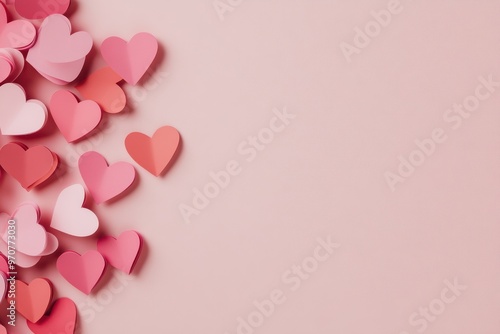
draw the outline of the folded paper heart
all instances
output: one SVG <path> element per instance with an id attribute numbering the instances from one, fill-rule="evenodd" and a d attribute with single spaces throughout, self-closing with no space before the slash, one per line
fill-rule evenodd
<path id="1" fill-rule="evenodd" d="M 21 73 L 24 68 L 25 61 L 23 54 L 19 51 L 15 49 L 8 48 L 0 49 L 0 83 L 9 82 L 13 82 Z"/>
<path id="2" fill-rule="evenodd" d="M 98 104 L 90 99 L 79 103 L 74 95 L 70 92 L 66 90 L 59 90 L 52 97 L 49 105 L 51 114 L 57 126 L 65 138 L 69 142 L 73 142 L 85 136 L 93 130 L 94 130 L 101 120 L 102 113 Z"/>
<path id="3" fill-rule="evenodd" d="M 9 298 L 9 304 L 11 300 L 15 303 L 17 311 L 29 321 L 35 323 L 41 319 L 47 310 L 52 299 L 52 287 L 49 280 L 41 278 L 35 278 L 29 285 L 20 280 L 15 280 L 16 289 L 14 298 Z"/>
<path id="4" fill-rule="evenodd" d="M 127 274 L 131 273 L 138 259 L 142 245 L 142 239 L 138 233 L 134 231 L 125 231 L 116 239 L 110 236 L 106 236 L 99 239 L 97 245 L 97 249 L 111 266 L 122 271 Z"/>
<path id="5" fill-rule="evenodd" d="M 109 67 L 104 67 L 94 72 L 82 83 L 75 88 L 87 99 L 97 102 L 103 111 L 113 114 L 121 112 L 125 108 L 127 100 L 125 93 L 120 86 L 116 85 L 123 79 Z"/>
<path id="6" fill-rule="evenodd" d="M 81 72 L 86 58 L 92 47 L 92 37 L 86 32 L 78 32 L 71 35 L 71 23 L 65 16 L 58 14 L 53 14 L 44 19 L 38 33 L 38 38 L 35 44 L 29 51 L 26 60 L 43 76 L 54 83 L 60 85 L 65 85 L 75 80 Z"/>
<path id="7" fill-rule="evenodd" d="M 57 167 L 58 163 L 58 159 L 57 155 L 44 146 L 35 146 L 31 148 L 27 148 L 24 144 L 12 142 L 5 145 L 0 149 L 0 165 L 5 171 L 19 182 L 23 188 L 29 191 L 49 178 L 53 174 Z"/>
<path id="8" fill-rule="evenodd" d="M 24 90 L 20 85 L 12 83 L 8 83 L 0 86 L 0 128 L 1 134 L 15 136 L 32 134 L 38 132 L 46 124 L 47 118 L 47 109 L 43 103 L 37 100 L 30 100 L 26 101 L 26 96 Z"/>
<path id="9" fill-rule="evenodd" d="M 59 272 L 69 283 L 84 293 L 88 295 L 97 284 L 101 278 L 104 272 L 106 264 L 104 258 L 98 251 L 91 250 L 81 255 L 72 251 L 68 251 L 59 256 L 56 265 Z"/>
<path id="10" fill-rule="evenodd" d="M 51 227 L 67 234 L 79 237 L 84 237 L 89 236 L 95 233 L 99 226 L 99 221 L 96 215 L 90 210 L 82 207 L 85 200 L 85 190 L 81 184 L 75 184 L 64 189 L 60 194 L 58 198 L 54 209 L 51 223 Z"/>
<path id="11" fill-rule="evenodd" d="M 23 17 L 27 19 L 34 20 L 43 19 L 50 15 L 55 14 L 64 14 L 68 9 L 71 3 L 71 0 L 44 1 L 37 0 L 17 0 L 14 2 L 16 11 Z"/>
<path id="12" fill-rule="evenodd" d="M 128 153 L 137 163 L 155 176 L 159 176 L 173 160 L 175 156 L 180 143 L 180 134 L 176 129 L 170 126 L 164 126 L 156 131 L 151 139 L 147 135 L 137 132 L 130 133 L 125 140 L 125 145 Z"/>
<path id="13" fill-rule="evenodd" d="M 17 20 L 10 22 L 8 22 L 7 10 L 4 4 L 0 1 L 0 48 L 12 48 L 20 50 L 26 50 L 32 46 L 36 37 L 36 30 L 34 26 L 31 22 L 24 20 Z"/>
<path id="14" fill-rule="evenodd" d="M 158 49 L 158 42 L 154 36 L 148 33 L 143 32 L 136 35 L 128 42 L 118 37 L 111 37 L 104 40 L 101 46 L 101 53 L 106 63 L 128 83 L 134 85 L 138 83 L 151 65 L 157 55 Z"/>
<path id="15" fill-rule="evenodd" d="M 71 334 L 75 332 L 77 317 L 77 309 L 75 304 L 70 298 L 60 298 L 55 301 L 52 307 L 49 315 L 43 317 L 39 321 L 35 323 L 28 320 L 27 325 L 32 332 L 36 334 L 53 334 L 58 333 Z"/>
<path id="16" fill-rule="evenodd" d="M 7 289 L 7 276 L 4 272 L 0 272 L 0 300 L 3 300 L 4 296 L 5 297 Z"/>
<path id="17" fill-rule="evenodd" d="M 136 174 L 134 167 L 130 164 L 125 162 L 118 162 L 109 166 L 104 157 L 97 152 L 91 151 L 82 155 L 78 162 L 80 173 L 95 202 L 99 204 L 112 199 L 121 194 L 131 186 L 134 181 Z"/>

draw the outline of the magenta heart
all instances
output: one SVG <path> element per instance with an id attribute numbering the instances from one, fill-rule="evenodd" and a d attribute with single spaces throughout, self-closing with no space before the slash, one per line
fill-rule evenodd
<path id="1" fill-rule="evenodd" d="M 91 250 L 82 255 L 72 251 L 68 251 L 59 256 L 56 265 L 59 272 L 68 282 L 78 289 L 86 294 L 90 294 L 92 290 L 97 284 L 101 278 L 104 272 L 106 264 L 102 255 L 98 252 L 94 250 Z"/>
<path id="2" fill-rule="evenodd" d="M 131 164 L 124 162 L 118 162 L 109 166 L 104 157 L 95 151 L 90 151 L 81 156 L 78 163 L 81 175 L 91 194 L 97 204 L 105 202 L 121 194 L 131 186 L 135 179 L 136 175 L 135 169 Z"/>

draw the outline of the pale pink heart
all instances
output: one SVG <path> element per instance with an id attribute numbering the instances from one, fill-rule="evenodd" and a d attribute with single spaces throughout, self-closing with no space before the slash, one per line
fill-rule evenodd
<path id="1" fill-rule="evenodd" d="M 79 169 L 82 177 L 96 203 L 103 203 L 119 195 L 131 186 L 136 176 L 135 168 L 130 164 L 125 162 L 118 162 L 109 166 L 104 157 L 95 151 L 91 151 L 82 155 L 79 160 Z"/>
<path id="2" fill-rule="evenodd" d="M 58 198 L 54 209 L 51 223 L 51 227 L 64 233 L 79 237 L 84 237 L 89 236 L 95 233 L 99 226 L 99 221 L 96 215 L 90 210 L 82 207 L 85 200 L 85 190 L 83 186 L 79 184 L 75 184 L 64 189 L 60 194 Z"/>
<path id="3" fill-rule="evenodd" d="M 7 59 L 0 57 L 0 83 L 2 83 L 8 79 L 13 71 L 13 69 L 12 65 Z"/>
<path id="4" fill-rule="evenodd" d="M 47 238 L 45 228 L 39 224 L 39 212 L 34 204 L 27 203 L 19 206 L 10 218 L 16 223 L 12 224 L 14 227 L 16 251 L 29 256 L 38 256 L 44 252 L 47 244 Z M 8 242 L 9 228 L 2 236 L 3 241 Z"/>
<path id="5" fill-rule="evenodd" d="M 137 232 L 131 230 L 124 232 L 116 239 L 110 236 L 106 236 L 99 239 L 97 245 L 97 249 L 104 257 L 110 265 L 128 274 L 130 274 L 134 267 L 139 256 L 142 245 L 142 240 L 140 236 Z"/>
<path id="6" fill-rule="evenodd" d="M 98 252 L 94 250 L 91 250 L 82 255 L 72 251 L 66 252 L 59 256 L 56 265 L 59 272 L 68 282 L 78 289 L 86 294 L 89 294 L 102 277 L 106 264 L 102 255 Z"/>
<path id="7" fill-rule="evenodd" d="M 41 257 L 42 256 L 29 256 L 24 254 L 20 252 L 16 252 L 15 259 L 15 265 L 22 268 L 30 268 L 34 266 L 40 261 Z M 0 239 L 0 251 L 3 255 L 7 257 L 8 255 L 8 247 L 6 242 L 1 238 Z"/>
<path id="8" fill-rule="evenodd" d="M 75 80 L 81 72 L 85 62 L 85 57 L 74 62 L 58 64 L 48 62 L 43 56 L 36 44 L 34 47 L 29 50 L 26 60 L 29 63 L 43 76 L 48 80 L 58 85 L 65 85 Z"/>
<path id="9" fill-rule="evenodd" d="M 92 131 L 100 122 L 102 115 L 101 109 L 97 103 L 91 100 L 83 101 L 79 103 L 74 95 L 70 92 L 66 90 L 60 90 L 53 94 L 50 103 L 50 111 L 56 124 L 67 141 L 72 142 L 77 140 L 83 137 Z"/>
<path id="10" fill-rule="evenodd" d="M 4 48 L 0 50 L 0 59 L 3 58 L 11 64 L 12 70 L 8 78 L 7 76 L 7 81 L 11 82 L 18 78 L 24 69 L 25 61 L 23 54 L 18 50 L 10 48 Z"/>
<path id="11" fill-rule="evenodd" d="M 40 255 L 41 256 L 45 256 L 53 254 L 58 248 L 59 246 L 59 242 L 56 236 L 52 234 L 47 232 L 46 234 L 47 240 L 46 246 L 44 250 Z"/>
<path id="12" fill-rule="evenodd" d="M 47 116 L 47 109 L 40 101 L 34 100 L 26 101 L 26 98 L 24 90 L 20 85 L 12 83 L 8 83 L 0 86 L 0 126 L 1 134 L 6 135 L 26 135 L 35 133 L 41 129 L 46 124 Z"/>
<path id="13" fill-rule="evenodd" d="M 158 49 L 158 43 L 155 37 L 148 33 L 143 32 L 136 35 L 128 42 L 118 37 L 111 37 L 104 40 L 101 46 L 101 54 L 108 65 L 128 83 L 134 85 L 138 83 L 151 65 L 157 55 Z"/>
<path id="14" fill-rule="evenodd" d="M 0 272 L 0 300 L 2 300 L 5 298 L 7 289 L 7 276 L 4 272 Z"/>
<path id="15" fill-rule="evenodd" d="M 64 15 L 58 14 L 54 14 L 47 17 L 43 22 L 40 28 L 39 35 L 37 42 L 40 46 L 43 58 L 52 63 L 70 63 L 86 57 L 91 50 L 93 45 L 92 37 L 86 32 L 82 31 L 71 34 L 71 23 Z"/>

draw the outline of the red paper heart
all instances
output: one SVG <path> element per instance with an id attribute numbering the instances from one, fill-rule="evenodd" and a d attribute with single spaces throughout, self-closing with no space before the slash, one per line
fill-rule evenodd
<path id="1" fill-rule="evenodd" d="M 57 167 L 58 163 L 58 157 L 46 147 L 42 146 L 35 146 L 29 149 L 23 144 L 13 142 L 3 146 L 0 150 L 0 165 L 6 172 L 17 180 L 23 187 L 29 191 L 34 187 L 47 180 L 53 174 Z"/>
<path id="2" fill-rule="evenodd" d="M 65 298 L 60 298 L 54 302 L 50 314 L 44 317 L 36 323 L 27 320 L 27 325 L 31 331 L 37 334 L 73 334 L 75 331 L 77 319 L 77 311 L 75 303 L 71 299 Z"/>

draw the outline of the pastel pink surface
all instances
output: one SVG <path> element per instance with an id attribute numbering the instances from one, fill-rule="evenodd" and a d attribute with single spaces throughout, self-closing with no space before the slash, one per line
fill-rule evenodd
<path id="1" fill-rule="evenodd" d="M 59 0 L 50 2 L 37 0 L 17 0 L 14 2 L 16 11 L 25 18 L 30 19 L 43 19 L 50 15 L 55 14 L 64 14 L 68 9 L 71 3 L 71 0 Z"/>
<path id="2" fill-rule="evenodd" d="M 106 264 L 104 259 L 100 253 L 94 250 L 90 250 L 82 255 L 72 251 L 68 251 L 59 256 L 56 265 L 59 272 L 70 284 L 86 294 L 90 294 L 92 290 L 102 277 Z"/>
<path id="3" fill-rule="evenodd" d="M 134 181 L 136 174 L 134 167 L 130 164 L 125 162 L 118 162 L 109 166 L 104 157 L 96 152 L 92 151 L 84 154 L 80 157 L 78 164 L 81 175 L 95 202 L 99 204 L 107 201 L 119 195 L 129 188 Z"/>
<path id="4" fill-rule="evenodd" d="M 0 130 L 3 135 L 26 135 L 35 133 L 42 129 L 46 122 L 47 118 L 47 109 L 40 101 L 34 100 L 26 101 L 26 96 L 24 90 L 20 85 L 12 83 L 8 83 L 0 86 L 0 103 L 2 107 L 0 110 Z"/>
<path id="5" fill-rule="evenodd" d="M 55 301 L 51 307 L 50 314 L 45 316 L 39 321 L 35 323 L 27 321 L 27 325 L 31 331 L 36 334 L 73 334 L 75 331 L 77 320 L 77 309 L 75 304 L 70 298 L 60 298 Z"/>
<path id="6" fill-rule="evenodd" d="M 96 102 L 89 100 L 78 102 L 76 98 L 71 92 L 64 90 L 58 91 L 52 96 L 49 107 L 52 116 L 56 124 L 67 141 L 72 142 L 77 140 L 83 137 L 92 131 L 100 122 L 102 113 L 100 107 Z"/>
<path id="7" fill-rule="evenodd" d="M 111 37 L 104 40 L 101 46 L 101 54 L 108 65 L 126 81 L 130 84 L 134 85 L 138 83 L 150 66 L 155 58 L 158 51 L 158 43 L 155 37 L 148 33 L 137 33 L 129 42 L 117 37 Z"/>
<path id="8" fill-rule="evenodd" d="M 159 176 L 174 158 L 180 143 L 180 134 L 176 129 L 170 126 L 165 126 L 160 128 L 154 133 L 153 137 L 148 137 L 147 135 L 137 132 L 130 133 L 125 140 L 125 145 L 127 150 L 130 155 L 136 162 L 155 176 Z"/>
<path id="9" fill-rule="evenodd" d="M 84 237 L 89 236 L 95 233 L 99 226 L 99 221 L 96 215 L 90 210 L 82 207 L 85 200 L 85 190 L 81 184 L 75 184 L 66 188 L 60 193 L 53 211 L 51 227 L 64 233 L 79 237 Z"/>
<path id="10" fill-rule="evenodd" d="M 106 236 L 99 239 L 97 245 L 97 249 L 111 266 L 122 271 L 127 274 L 130 274 L 134 267 L 139 256 L 142 245 L 142 240 L 139 234 L 134 231 L 125 231 L 117 238 Z"/>

